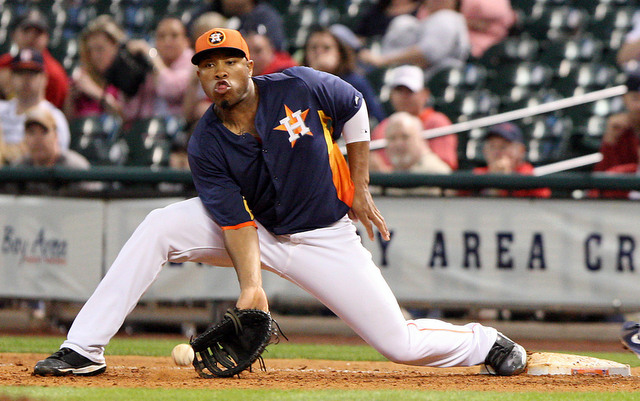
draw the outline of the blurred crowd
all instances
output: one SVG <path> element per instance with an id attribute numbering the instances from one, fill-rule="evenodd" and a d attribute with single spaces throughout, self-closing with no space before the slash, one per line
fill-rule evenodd
<path id="1" fill-rule="evenodd" d="M 183 3 L 188 12 L 181 8 L 181 0 L 167 0 L 175 6 L 164 15 L 156 16 L 153 26 L 143 31 L 131 31 L 121 18 L 108 12 L 90 17 L 74 37 L 77 55 L 71 61 L 51 54 L 55 21 L 39 7 L 26 7 L 12 16 L 6 40 L 10 42 L 7 53 L 0 55 L 0 165 L 62 166 L 87 169 L 90 165 L 118 165 L 163 166 L 187 170 L 186 145 L 191 129 L 210 104 L 191 65 L 194 39 L 215 26 L 239 29 L 247 40 L 256 75 L 278 72 L 292 66 L 301 65 L 335 74 L 359 89 L 366 101 L 372 127 L 372 140 L 385 145 L 372 150 L 370 171 L 383 173 L 406 172 L 447 174 L 463 168 L 477 174 L 534 174 L 534 160 L 528 160 L 528 134 L 519 120 L 487 127 L 475 136 L 479 148 L 471 164 L 467 159 L 469 142 L 462 144 L 457 133 L 424 139 L 422 131 L 452 125 L 452 118 L 440 109 L 435 90 L 443 71 L 459 70 L 489 55 L 511 37 L 526 35 L 522 16 L 509 0 L 385 0 L 357 2 L 362 10 L 348 23 L 339 19 L 319 21 L 293 33 L 282 10 L 270 2 L 255 0 L 218 0 Z M 604 156 L 592 171 L 634 174 L 638 171 L 640 140 L 640 70 L 635 65 L 640 58 L 640 22 L 625 33 L 616 61 L 629 91 L 622 97 L 624 106 L 606 116 L 595 149 Z M 484 190 L 481 194 L 499 196 L 550 197 L 552 192 L 544 188 L 525 191 Z M 62 0 L 53 3 L 79 12 L 95 0 Z M 624 197 L 635 195 L 617 192 L 594 195 Z M 426 193 L 441 193 L 427 188 Z M 437 97 L 452 95 L 438 92 Z"/>

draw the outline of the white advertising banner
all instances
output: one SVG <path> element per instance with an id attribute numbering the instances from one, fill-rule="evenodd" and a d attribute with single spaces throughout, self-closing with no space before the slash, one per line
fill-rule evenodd
<path id="1" fill-rule="evenodd" d="M 427 301 L 436 304 L 446 304 L 539 307 L 640 309 L 640 246 L 640 203 L 623 201 L 557 200 L 535 199 L 430 198 L 377 198 L 376 202 L 392 232 L 392 240 L 387 242 L 363 240 L 400 301 Z"/>
<path id="2" fill-rule="evenodd" d="M 0 196 L 0 228 L 2 235 L 0 250 L 0 297 L 9 297 L 82 301 L 88 298 L 101 278 L 103 226 L 103 201 L 34 197 Z"/>
<path id="3" fill-rule="evenodd" d="M 423 198 L 377 197 L 376 201 L 392 232 L 391 242 L 370 241 L 363 234 L 363 243 L 370 251 L 400 302 L 417 302 L 440 306 L 478 306 L 556 309 L 603 309 L 640 310 L 640 264 L 640 203 L 624 201 L 554 200 L 459 198 Z M 83 301 L 88 298 L 132 232 L 152 209 L 165 206 L 181 199 L 124 200 L 112 201 L 30 197 L 0 196 L 0 227 L 2 234 L 0 253 L 0 297 L 32 298 Z M 142 300 L 235 299 L 239 292 L 235 270 L 192 263 L 174 264 L 167 263 Z M 265 273 L 264 286 L 272 302 L 308 302 L 311 297 L 293 285 L 271 273 Z"/>

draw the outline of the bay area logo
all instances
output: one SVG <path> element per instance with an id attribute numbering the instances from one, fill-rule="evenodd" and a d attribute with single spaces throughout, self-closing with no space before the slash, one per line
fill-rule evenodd
<path id="1" fill-rule="evenodd" d="M 66 239 L 52 237 L 46 232 L 45 228 L 40 228 L 35 235 L 31 237 L 21 236 L 13 226 L 8 225 L 3 227 L 2 242 L 0 249 L 4 259 L 11 258 L 17 258 L 18 264 L 28 263 L 32 264 L 41 263 L 63 265 L 67 263 L 67 254 L 68 248 Z"/>

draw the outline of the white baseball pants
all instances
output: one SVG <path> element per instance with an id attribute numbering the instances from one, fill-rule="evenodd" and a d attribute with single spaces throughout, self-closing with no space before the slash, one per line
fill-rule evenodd
<path id="1" fill-rule="evenodd" d="M 454 366 L 468 366 L 483 363 L 497 336 L 495 329 L 476 324 L 458 326 L 432 319 L 405 320 L 395 298 L 369 253 L 363 246 L 350 219 L 346 216 L 329 227 L 290 235 L 273 235 L 258 223 L 258 229 L 263 267 L 280 275 L 313 295 L 344 321 L 369 344 L 391 361 L 413 365 L 449 367 Z M 151 211 L 123 247 L 108 272 L 77 316 L 62 347 L 68 347 L 96 362 L 104 362 L 104 348 L 120 328 L 143 294 L 153 282 L 166 261 L 180 262 L 191 261 L 220 266 L 232 266 L 224 246 L 222 230 L 209 216 L 198 197 Z"/>

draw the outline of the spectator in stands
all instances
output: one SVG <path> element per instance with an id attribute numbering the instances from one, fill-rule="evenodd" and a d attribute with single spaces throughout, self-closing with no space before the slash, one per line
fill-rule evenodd
<path id="1" fill-rule="evenodd" d="M 266 32 L 261 33 L 253 31 L 243 35 L 248 45 L 251 57 L 254 62 L 253 73 L 254 76 L 273 73 L 282 71 L 287 68 L 298 65 L 288 52 L 284 51 L 280 51 L 275 48 Z"/>
<path id="2" fill-rule="evenodd" d="M 193 19 L 189 25 L 189 35 L 191 43 L 191 47 L 195 47 L 195 42 L 198 37 L 209 30 L 213 27 L 219 27 L 226 28 L 228 23 L 228 19 L 220 13 L 213 11 L 208 11 L 199 15 L 194 19 Z"/>
<path id="3" fill-rule="evenodd" d="M 125 97 L 123 113 L 125 123 L 133 121 L 137 119 L 158 116 L 181 115 L 183 98 L 190 79 L 194 72 L 190 59 L 193 54 L 187 34 L 186 26 L 178 18 L 168 17 L 160 20 L 156 28 L 155 35 L 156 48 L 152 48 L 145 40 L 131 40 L 127 42 L 127 47 L 133 55 L 144 55 L 152 67 L 135 95 Z"/>
<path id="4" fill-rule="evenodd" d="M 356 55 L 354 49 L 338 37 L 331 29 L 324 27 L 316 26 L 311 29 L 303 48 L 303 57 L 302 64 L 318 70 L 334 74 L 338 76 L 356 88 L 363 96 L 367 104 L 369 115 L 375 118 L 378 122 L 383 120 L 386 116 L 378 98 L 377 93 L 363 74 L 358 71 L 356 63 Z"/>
<path id="5" fill-rule="evenodd" d="M 626 72 L 626 84 L 628 91 L 622 97 L 627 111 L 610 116 L 607 121 L 606 130 L 603 136 L 600 148 L 603 158 L 594 168 L 594 171 L 604 171 L 623 172 L 630 172 L 629 168 L 634 171 L 639 159 L 638 153 L 640 129 L 640 69 L 636 61 L 636 67 L 630 65 Z"/>
<path id="6" fill-rule="evenodd" d="M 28 110 L 25 114 L 24 130 L 25 134 L 24 142 L 26 147 L 26 154 L 14 164 L 18 166 L 26 166 L 43 168 L 56 167 L 63 167 L 75 169 L 88 169 L 91 165 L 83 156 L 72 150 L 61 148 L 59 144 L 56 120 L 49 109 L 41 106 L 37 106 Z M 24 189 L 30 192 L 49 193 L 54 189 L 49 182 L 26 182 Z M 101 187 L 101 183 L 95 182 L 82 182 L 65 186 L 65 190 L 75 189 L 94 190 Z"/>
<path id="7" fill-rule="evenodd" d="M 83 39 L 86 43 L 94 63 L 96 72 L 101 79 L 118 88 L 122 96 L 122 103 L 120 107 L 125 125 L 137 120 L 156 116 L 181 115 L 183 97 L 190 79 L 194 73 L 190 60 L 193 51 L 189 45 L 186 28 L 179 19 L 170 17 L 161 19 L 157 26 L 155 36 L 157 48 L 152 48 L 144 39 L 127 40 L 124 33 L 111 16 L 101 15 L 91 22 L 83 33 Z"/>
<path id="8" fill-rule="evenodd" d="M 422 138 L 423 123 L 419 118 L 414 115 L 403 111 L 392 114 L 386 121 L 385 128 L 385 136 L 388 142 L 387 149 L 387 154 L 391 163 L 391 172 L 406 172 L 446 174 L 452 171 L 451 167 L 436 155 Z"/>
<path id="9" fill-rule="evenodd" d="M 5 153 L 4 158 L 10 162 L 16 161 L 22 155 L 25 149 L 22 143 L 24 138 L 24 126 L 25 112 L 33 107 L 38 106 L 48 109 L 56 120 L 59 146 L 63 149 L 68 149 L 70 140 L 69 126 L 64 114 L 51 103 L 45 99 L 45 94 L 47 79 L 43 55 L 36 49 L 21 49 L 12 60 L 10 64 L 10 76 L 11 84 L 14 89 L 16 96 L 9 100 L 0 101 L 0 122 L 4 138 L 3 148 Z"/>
<path id="10" fill-rule="evenodd" d="M 119 53 L 121 44 L 126 42 L 127 37 L 124 31 L 111 16 L 101 15 L 89 23 L 81 33 L 79 42 L 80 62 L 79 68 L 73 74 L 73 85 L 72 98 L 66 109 L 69 116 L 79 117 L 89 114 L 107 112 L 122 116 L 124 96 L 119 88 L 107 78 L 107 72 Z"/>
<path id="11" fill-rule="evenodd" d="M 265 28 L 275 48 L 281 51 L 286 51 L 288 48 L 282 17 L 276 9 L 267 2 L 263 2 L 259 0 L 220 0 L 221 9 L 213 11 L 221 11 L 223 15 L 230 18 L 237 17 L 239 21 L 235 22 L 231 18 L 229 27 L 246 32 L 254 31 L 259 32 L 262 25 Z"/>
<path id="12" fill-rule="evenodd" d="M 377 54 L 367 49 L 361 50 L 360 55 L 361 60 L 377 67 L 386 67 L 405 64 L 413 64 L 423 68 L 427 79 L 441 69 L 448 67 L 458 67 L 463 66 L 468 58 L 470 50 L 469 36 L 465 18 L 458 10 L 458 0 L 426 0 L 425 5 L 428 15 L 425 19 L 419 19 L 411 15 L 400 15 L 392 20 L 382 41 L 381 54 Z"/>
<path id="13" fill-rule="evenodd" d="M 620 67 L 625 67 L 626 64 L 632 61 L 640 62 L 640 18 L 639 20 L 635 20 L 632 29 L 625 35 L 624 42 L 618 51 L 617 56 L 617 62 Z"/>
<path id="14" fill-rule="evenodd" d="M 382 37 L 385 33 L 392 19 L 397 16 L 407 14 L 415 16 L 422 0 L 379 0 L 370 5 L 368 9 L 362 15 L 354 29 L 355 34 L 363 38 Z"/>
<path id="15" fill-rule="evenodd" d="M 471 55 L 476 58 L 480 58 L 487 49 L 500 42 L 508 35 L 510 29 L 516 21 L 516 15 L 511 6 L 510 0 L 494 0 L 490 1 L 482 0 L 461 0 L 461 6 L 460 11 L 466 20 L 469 33 L 469 39 L 471 47 Z"/>
<path id="16" fill-rule="evenodd" d="M 71 78 L 71 90 L 65 105 L 65 113 L 69 119 L 97 115 L 106 113 L 122 115 L 122 96 L 117 88 L 112 84 L 108 83 L 105 74 L 117 51 L 118 45 L 126 40 L 126 33 L 110 18 L 100 17 L 90 23 L 81 34 L 79 40 L 79 64 L 73 72 Z"/>
<path id="17" fill-rule="evenodd" d="M 390 101 L 394 111 L 399 112 L 406 112 L 419 118 L 422 122 L 424 130 L 451 125 L 449 118 L 442 113 L 436 111 L 428 105 L 431 95 L 429 90 L 424 86 L 424 75 L 422 69 L 416 66 L 405 65 L 396 68 L 391 71 L 389 86 L 390 86 Z M 455 133 L 435 138 L 424 140 L 426 146 L 432 151 L 433 155 L 448 165 L 452 171 L 458 168 L 457 149 L 458 140 Z M 372 151 L 370 159 L 370 166 L 373 171 L 387 172 L 392 170 L 392 165 L 385 149 Z M 372 132 L 371 140 L 384 139 L 387 120 L 383 120 Z"/>
<path id="18" fill-rule="evenodd" d="M 69 80 L 66 72 L 60 63 L 52 56 L 47 48 L 49 44 L 49 26 L 46 17 L 39 11 L 34 9 L 28 11 L 19 21 L 12 35 L 12 40 L 18 49 L 23 49 L 30 48 L 38 50 L 43 57 L 47 79 L 45 98 L 58 108 L 62 108 L 69 89 Z M 15 95 L 15 90 L 10 87 L 10 70 L 9 66 L 14 55 L 5 52 L 0 58 L 0 95 L 4 95 L 5 100 Z"/>
<path id="19" fill-rule="evenodd" d="M 526 150 L 523 135 L 520 129 L 515 124 L 506 122 L 490 127 L 484 138 L 483 153 L 487 166 L 485 167 L 477 167 L 472 171 L 476 174 L 510 174 L 533 175 L 533 166 L 529 163 L 525 161 L 525 154 Z M 482 195 L 499 196 L 528 197 L 550 198 L 551 192 L 549 188 L 536 188 L 534 189 L 513 190 L 493 189 L 486 189 L 481 191 Z"/>

